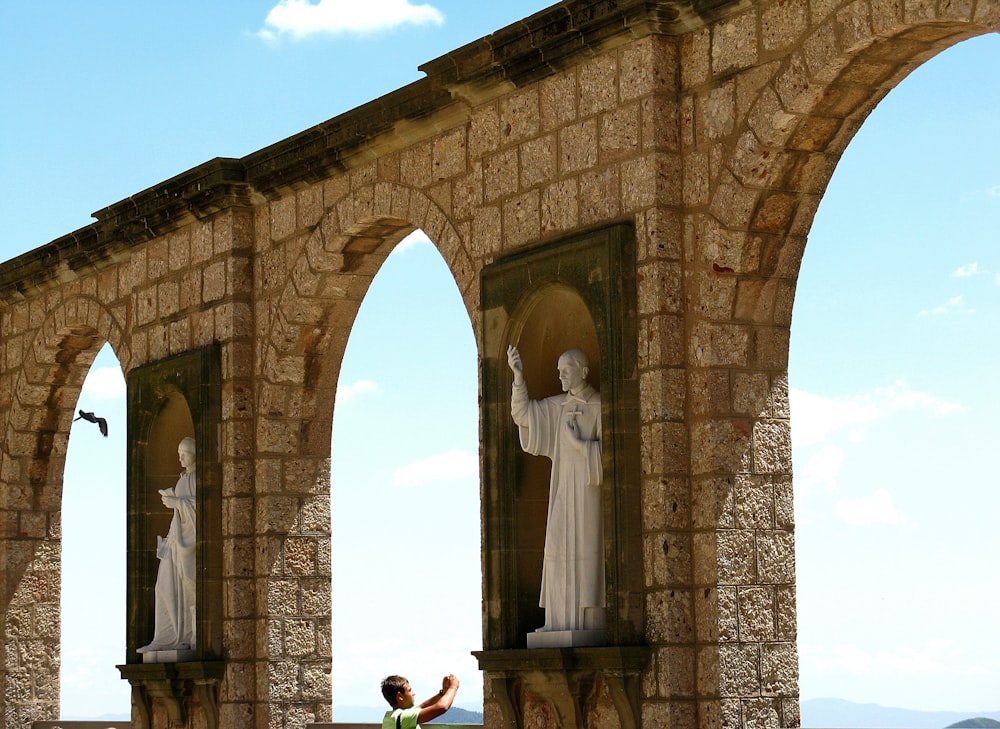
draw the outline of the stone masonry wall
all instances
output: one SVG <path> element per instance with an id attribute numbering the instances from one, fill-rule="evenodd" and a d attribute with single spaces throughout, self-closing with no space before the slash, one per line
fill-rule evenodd
<path id="1" fill-rule="evenodd" d="M 219 727 L 298 728 L 331 716 L 329 465 L 334 395 L 343 353 L 357 309 L 382 261 L 397 242 L 416 227 L 426 231 L 452 270 L 480 344 L 479 273 L 503 254 L 611 223 L 631 222 L 637 241 L 642 495 L 646 636 L 653 658 L 642 679 L 634 718 L 601 686 L 582 711 L 593 728 L 798 726 L 794 551 L 787 356 L 796 275 L 812 217 L 840 155 L 873 106 L 919 63 L 966 37 L 1000 29 L 999 0 L 783 0 L 685 4 L 573 0 L 425 66 L 427 80 L 335 121 L 327 135 L 309 132 L 239 160 L 210 163 L 98 214 L 98 223 L 0 266 L 0 563 L 4 564 L 0 605 L 4 642 L 0 693 L 6 728 L 58 716 L 60 510 L 62 474 L 70 424 L 85 373 L 103 342 L 111 342 L 125 370 L 218 341 L 222 352 L 223 630 L 226 670 L 220 693 Z M 562 720 L 550 698 L 527 691 L 518 708 L 521 725 L 558 726 Z M 498 728 L 506 719 L 487 682 L 486 725 Z M 186 725 L 205 726 L 206 716 L 195 704 Z"/>

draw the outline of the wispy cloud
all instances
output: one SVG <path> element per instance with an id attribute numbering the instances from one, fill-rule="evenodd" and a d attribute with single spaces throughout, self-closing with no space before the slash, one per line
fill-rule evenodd
<path id="1" fill-rule="evenodd" d="M 978 262 L 973 262 L 961 266 L 952 273 L 952 277 L 961 278 L 975 276 L 981 274 L 986 273 L 986 269 L 981 268 Z"/>
<path id="2" fill-rule="evenodd" d="M 996 185 L 987 189 L 987 195 L 991 197 L 1000 197 L 1000 185 Z"/>
<path id="3" fill-rule="evenodd" d="M 870 495 L 853 500 L 846 500 L 838 502 L 833 506 L 833 513 L 839 519 L 849 524 L 860 526 L 866 526 L 876 524 L 903 524 L 906 520 L 896 509 L 892 494 L 886 489 L 880 488 Z"/>
<path id="4" fill-rule="evenodd" d="M 126 385 L 124 377 L 120 369 L 116 367 L 97 367 L 90 370 L 83 384 L 81 394 L 92 400 L 111 400 L 126 397 Z"/>
<path id="5" fill-rule="evenodd" d="M 405 252 L 422 245 L 434 245 L 428 237 L 423 231 L 418 229 L 404 238 L 396 247 L 393 252 Z"/>
<path id="6" fill-rule="evenodd" d="M 818 666 L 851 674 L 868 676 L 935 674 L 962 675 L 975 675 L 984 673 L 988 670 L 982 666 L 968 664 L 959 657 L 951 655 L 951 644 L 945 641 L 927 641 L 922 647 L 897 652 L 887 651 L 867 651 L 853 645 L 841 645 L 831 648 L 822 647 L 810 649 L 809 653 Z"/>
<path id="7" fill-rule="evenodd" d="M 821 448 L 808 459 L 803 467 L 797 471 L 794 481 L 795 493 L 796 498 L 800 498 L 818 488 L 828 492 L 833 492 L 837 490 L 839 477 L 845 458 L 845 453 L 841 448 L 828 444 Z"/>
<path id="8" fill-rule="evenodd" d="M 382 391 L 380 387 L 374 380 L 362 379 L 347 385 L 339 385 L 336 394 L 336 403 L 346 402 L 357 397 L 368 394 L 381 394 Z"/>
<path id="9" fill-rule="evenodd" d="M 479 459 L 477 454 L 456 449 L 406 464 L 395 471 L 392 478 L 392 484 L 396 486 L 411 486 L 431 481 L 449 481 L 479 475 Z"/>
<path id="10" fill-rule="evenodd" d="M 932 316 L 936 317 L 958 312 L 972 313 L 974 310 L 964 306 L 963 296 L 959 295 L 948 299 L 945 303 L 929 309 L 924 309 L 919 312 L 920 317 Z"/>
<path id="11" fill-rule="evenodd" d="M 414 4 L 408 0 L 368 0 L 364 2 L 354 2 L 348 0 L 280 0 L 266 15 L 264 26 L 256 35 L 269 41 L 285 38 L 300 40 L 313 35 L 335 35 L 346 34 L 365 35 L 393 29 L 406 24 L 421 25 L 442 25 L 445 17 L 438 9 L 428 4 Z"/>
<path id="12" fill-rule="evenodd" d="M 920 410 L 938 415 L 966 412 L 967 408 L 963 405 L 934 395 L 913 390 L 904 382 L 898 381 L 889 387 L 877 388 L 844 398 L 830 398 L 796 389 L 790 391 L 793 445 L 797 448 L 811 446 L 825 442 L 833 433 L 846 430 L 848 440 L 859 441 L 863 439 L 868 425 L 898 412 Z"/>

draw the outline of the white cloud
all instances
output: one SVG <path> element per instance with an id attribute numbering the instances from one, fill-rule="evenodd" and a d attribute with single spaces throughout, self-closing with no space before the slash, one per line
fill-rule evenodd
<path id="1" fill-rule="evenodd" d="M 336 402 L 339 403 L 345 402 L 359 396 L 367 394 L 380 394 L 382 391 L 380 387 L 375 381 L 363 379 L 347 385 L 339 385 L 336 394 Z"/>
<path id="2" fill-rule="evenodd" d="M 889 387 L 877 388 L 844 398 L 829 398 L 794 388 L 790 392 L 790 404 L 792 416 L 792 437 L 794 447 L 799 448 L 824 443 L 834 432 L 846 430 L 848 440 L 859 441 L 863 439 L 868 425 L 875 421 L 899 412 L 922 410 L 935 415 L 944 415 L 967 411 L 966 406 L 932 395 L 912 390 L 905 382 L 898 381 Z"/>
<path id="3" fill-rule="evenodd" d="M 863 395 L 840 399 L 829 398 L 793 388 L 790 392 L 790 405 L 792 416 L 792 441 L 795 448 L 814 445 L 824 442 L 834 432 L 848 427 L 857 428 L 879 418 L 881 414 L 867 395 Z"/>
<path id="4" fill-rule="evenodd" d="M 929 309 L 924 309 L 919 312 L 920 317 L 933 316 L 942 316 L 962 309 L 963 305 L 963 297 L 959 295 L 949 298 L 945 303 Z M 968 313 L 972 312 L 972 309 L 967 308 L 963 309 Z"/>
<path id="5" fill-rule="evenodd" d="M 839 476 L 845 457 L 844 451 L 839 447 L 831 445 L 824 445 L 820 450 L 813 454 L 802 469 L 798 471 L 794 480 L 796 498 L 800 498 L 810 492 L 817 487 L 822 487 L 825 491 L 832 492 L 837 490 Z"/>
<path id="6" fill-rule="evenodd" d="M 876 524 L 900 524 L 905 522 L 904 518 L 899 514 L 895 507 L 892 495 L 888 490 L 881 488 L 868 496 L 853 500 L 841 501 L 833 505 L 833 512 L 836 517 L 849 524 L 861 526 Z"/>
<path id="7" fill-rule="evenodd" d="M 969 665 L 951 650 L 951 644 L 946 641 L 934 640 L 925 643 L 922 647 L 895 652 L 885 651 L 868 652 L 856 646 L 845 644 L 830 648 L 823 647 L 809 651 L 817 665 L 823 668 L 847 673 L 881 678 L 887 675 L 903 675 L 914 676 L 919 674 L 976 675 L 985 673 L 987 669 L 983 666 Z"/>
<path id="8" fill-rule="evenodd" d="M 95 367 L 90 370 L 84 382 L 81 394 L 93 400 L 110 400 L 124 397 L 126 393 L 126 385 L 123 373 L 118 367 Z"/>
<path id="9" fill-rule="evenodd" d="M 403 253 L 421 245 L 434 245 L 423 231 L 418 229 L 404 238 L 393 250 L 394 253 Z"/>
<path id="10" fill-rule="evenodd" d="M 263 27 L 256 35 L 266 40 L 274 40 L 280 37 L 289 37 L 296 41 L 315 34 L 353 34 L 364 35 L 392 29 L 405 24 L 423 25 L 427 24 L 440 25 L 444 22 L 444 15 L 430 4 L 413 4 L 408 0 L 369 0 L 365 2 L 353 2 L 349 0 L 280 0 L 267 14 Z"/>
<path id="11" fill-rule="evenodd" d="M 987 194 L 992 197 L 1000 197 L 1000 185 L 997 185 L 987 189 Z"/>
<path id="12" fill-rule="evenodd" d="M 973 276 L 987 272 L 983 269 L 981 269 L 978 262 L 973 262 L 961 266 L 951 274 L 954 277 L 960 278 Z"/>
<path id="13" fill-rule="evenodd" d="M 431 481 L 438 481 L 455 480 L 479 475 L 479 459 L 477 454 L 456 449 L 447 452 L 409 463 L 397 469 L 393 475 L 392 482 L 394 486 L 410 486 Z"/>

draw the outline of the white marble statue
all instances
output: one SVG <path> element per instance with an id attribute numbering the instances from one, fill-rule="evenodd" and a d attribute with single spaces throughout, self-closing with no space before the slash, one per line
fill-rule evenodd
<path id="1" fill-rule="evenodd" d="M 587 356 L 579 349 L 569 350 L 559 357 L 557 368 L 564 393 L 536 401 L 528 399 L 520 354 L 515 346 L 508 347 L 508 363 L 513 375 L 511 406 L 512 417 L 518 427 L 521 446 L 527 453 L 546 456 L 552 460 L 540 598 L 539 605 L 545 609 L 545 623 L 536 633 L 552 631 L 598 631 L 604 628 L 606 607 L 601 493 L 602 469 L 601 446 L 601 394 L 585 380 L 589 371 Z"/>
<path id="2" fill-rule="evenodd" d="M 178 457 L 183 470 L 175 487 L 159 490 L 162 503 L 174 512 L 166 538 L 157 536 L 157 556 L 160 561 L 155 586 L 155 623 L 153 640 L 150 644 L 138 649 L 139 653 L 194 650 L 195 646 L 196 594 L 196 450 L 194 438 L 185 437 L 178 446 Z"/>

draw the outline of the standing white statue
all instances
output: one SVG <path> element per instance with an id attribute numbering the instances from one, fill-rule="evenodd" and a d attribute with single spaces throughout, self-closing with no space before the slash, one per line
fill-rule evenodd
<path id="1" fill-rule="evenodd" d="M 185 437 L 178 446 L 178 457 L 183 470 L 175 487 L 159 490 L 162 503 L 174 512 L 166 538 L 157 536 L 157 556 L 160 561 L 155 586 L 155 610 L 154 635 L 151 643 L 137 650 L 140 654 L 161 651 L 193 650 L 196 644 L 196 472 L 196 450 L 194 438 Z"/>
<path id="2" fill-rule="evenodd" d="M 545 625 L 535 633 L 554 631 L 599 631 L 604 629 L 606 607 L 601 489 L 602 473 L 601 442 L 601 394 L 585 380 L 589 371 L 587 356 L 579 349 L 570 350 L 560 355 L 557 366 L 563 394 L 535 401 L 528 398 L 521 359 L 517 348 L 510 346 L 507 352 L 509 366 L 513 374 L 511 414 L 518 427 L 521 447 L 527 453 L 546 456 L 552 461 L 539 605 L 545 609 Z"/>

